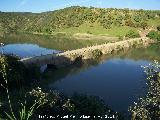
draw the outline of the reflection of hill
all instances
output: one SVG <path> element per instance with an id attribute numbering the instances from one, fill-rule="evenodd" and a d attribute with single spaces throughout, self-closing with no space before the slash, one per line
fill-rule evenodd
<path id="1" fill-rule="evenodd" d="M 123 57 L 136 60 L 150 60 L 148 61 L 159 60 L 160 62 L 160 46 L 158 43 L 157 45 L 153 45 L 148 47 L 149 48 L 143 48 L 131 49 L 127 52 L 123 53 L 122 57 Z"/>
<path id="2" fill-rule="evenodd" d="M 94 41 L 88 40 L 76 40 L 69 38 L 71 37 L 57 36 L 38 35 L 28 34 L 19 34 L 13 33 L 15 34 L 9 34 L 5 35 L 5 37 L 4 38 L 0 38 L 0 42 L 3 42 L 7 44 L 12 43 L 26 43 L 37 44 L 43 47 L 57 50 L 69 50 L 85 47 L 92 45 L 94 45 L 103 43 L 107 42 L 105 40 L 99 41 L 101 40 L 92 40 Z"/>
<path id="3" fill-rule="evenodd" d="M 54 70 L 55 69 L 51 70 L 53 69 L 48 70 L 48 68 L 44 73 L 43 77 L 44 81 L 42 79 L 41 83 L 42 81 L 42 85 L 45 81 L 45 84 L 58 80 L 60 80 L 68 76 L 69 75 L 77 74 L 78 73 L 82 71 L 84 71 L 90 68 L 91 67 L 93 67 L 99 64 L 99 60 L 88 60 L 86 61 L 85 61 L 82 63 L 74 65 L 67 67 Z M 46 80 L 47 78 L 47 82 Z"/>
<path id="4" fill-rule="evenodd" d="M 153 45 L 152 45 L 146 48 L 137 48 L 127 49 L 127 50 L 112 54 L 110 55 L 104 56 L 101 58 L 104 62 L 106 59 L 115 58 L 119 58 L 123 59 L 128 58 L 126 59 L 141 60 L 149 60 L 147 61 L 159 60 L 160 62 L 160 44 L 155 44 Z"/>
<path id="5" fill-rule="evenodd" d="M 107 55 L 103 56 L 100 58 L 96 60 L 92 60 L 84 61 L 83 64 L 76 65 L 64 68 L 63 68 L 56 70 L 50 70 L 46 71 L 45 75 L 45 79 L 47 79 L 47 80 L 41 82 L 45 82 L 47 84 L 54 81 L 63 79 L 69 75 L 76 74 L 82 71 L 84 71 L 90 68 L 91 67 L 95 67 L 101 63 L 106 62 L 104 61 L 111 59 L 111 58 L 115 58 L 126 59 L 124 58 L 135 60 L 135 61 L 140 60 L 145 60 L 149 61 L 158 60 L 160 61 L 160 45 L 156 44 L 158 45 L 153 45 L 147 48 L 135 48 L 128 50 L 117 53 L 115 53 L 111 55 Z"/>

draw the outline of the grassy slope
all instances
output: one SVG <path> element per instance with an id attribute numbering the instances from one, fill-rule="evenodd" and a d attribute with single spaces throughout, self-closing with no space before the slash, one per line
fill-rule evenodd
<path id="1" fill-rule="evenodd" d="M 65 32 L 72 35 L 72 34 L 79 33 L 90 33 L 96 35 L 103 34 L 110 36 L 123 36 L 131 29 L 139 29 L 137 28 L 127 27 L 130 26 L 135 26 L 131 24 L 133 22 L 136 26 L 137 24 L 137 18 L 135 21 L 136 16 L 140 17 L 138 23 L 141 25 L 142 22 L 148 22 L 149 26 L 155 26 L 160 25 L 159 13 L 160 11 L 148 11 L 129 10 L 131 11 L 120 9 L 108 9 L 90 8 L 75 6 L 74 6 L 66 8 L 55 11 L 47 12 L 38 14 L 28 13 L 6 13 L 0 12 L 0 30 L 1 32 L 1 28 L 7 32 L 11 32 L 15 31 L 22 32 L 26 32 L 38 34 L 47 34 L 45 35 L 51 34 L 55 34 L 55 32 Z M 109 27 L 111 23 L 111 29 L 104 29 L 106 28 L 110 28 L 105 26 L 109 25 Z M 119 23 L 121 26 L 115 26 L 113 25 L 118 25 Z M 127 25 L 125 24 L 127 23 L 128 26 L 124 26 L 122 25 Z M 148 17 L 150 15 L 153 17 Z M 127 22 L 129 20 L 132 22 Z"/>
<path id="2" fill-rule="evenodd" d="M 156 18 L 158 19 L 152 20 L 152 19 L 148 21 L 149 26 L 152 26 L 156 28 L 159 24 L 160 26 L 160 19 Z"/>
<path id="3" fill-rule="evenodd" d="M 70 34 L 81 33 L 88 33 L 96 35 L 105 35 L 114 37 L 119 36 L 125 36 L 125 35 L 128 31 L 132 29 L 135 30 L 137 29 L 135 28 L 134 28 L 126 26 L 119 26 L 121 27 L 116 26 L 112 26 L 112 28 L 110 29 L 106 29 L 101 26 L 100 25 L 96 23 L 92 24 L 88 23 L 86 23 L 82 24 L 82 25 L 78 27 L 74 27 L 70 28 L 60 29 L 56 30 L 56 32 L 65 32 Z"/>

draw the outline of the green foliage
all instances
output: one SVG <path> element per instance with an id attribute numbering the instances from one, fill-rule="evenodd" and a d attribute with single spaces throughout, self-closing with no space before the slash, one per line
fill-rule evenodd
<path id="1" fill-rule="evenodd" d="M 40 104 L 45 106 L 50 105 L 48 106 L 53 107 L 55 105 L 59 98 L 60 97 L 59 94 L 53 91 L 53 92 L 50 91 L 49 93 L 42 91 L 41 88 L 37 87 L 38 88 L 34 89 L 30 92 L 29 93 L 30 97 L 33 97 L 33 100 L 35 100 L 39 99 L 40 100 L 39 103 Z"/>
<path id="2" fill-rule="evenodd" d="M 38 88 L 31 91 L 30 94 L 33 100 L 40 99 L 43 105 L 38 108 L 40 109 L 37 109 L 34 115 L 51 115 L 55 116 L 60 115 L 60 116 L 67 115 L 74 115 L 77 117 L 74 119 L 80 119 L 78 118 L 82 115 L 87 115 L 91 116 L 92 119 L 94 117 L 92 116 L 96 116 L 100 115 L 102 116 L 106 115 L 110 115 L 112 118 L 114 114 L 115 119 L 116 118 L 120 118 L 119 114 L 109 109 L 102 100 L 97 97 L 91 96 L 81 95 L 77 95 L 77 94 L 73 96 L 69 99 L 66 97 L 62 95 L 57 92 L 53 91 L 45 92 L 43 91 L 39 88 Z"/>
<path id="3" fill-rule="evenodd" d="M 147 22 L 144 22 L 144 21 L 140 23 L 139 27 L 140 27 L 144 29 L 146 29 L 148 26 Z"/>
<path id="4" fill-rule="evenodd" d="M 151 39 L 160 41 L 160 34 L 156 31 L 150 31 L 147 36 L 148 37 Z"/>
<path id="5" fill-rule="evenodd" d="M 46 115 L 51 116 L 49 115 L 55 116 L 60 115 L 58 116 L 71 115 L 75 115 L 76 118 L 74 119 L 79 119 L 79 117 L 83 115 L 87 115 L 91 116 L 92 119 L 94 115 L 95 116 L 100 116 L 98 115 L 105 117 L 105 115 L 112 117 L 114 116 L 116 120 L 117 119 L 120 120 L 121 118 L 120 114 L 111 110 L 105 105 L 104 101 L 97 97 L 84 95 L 74 95 L 69 99 L 65 96 L 61 94 L 56 91 L 46 91 L 41 89 L 41 88 L 38 87 L 32 90 L 32 91 L 25 94 L 24 102 L 19 106 L 15 108 L 14 109 L 15 113 L 14 111 L 13 113 L 15 117 L 14 119 L 12 115 L 11 115 L 9 111 L 8 110 L 5 114 L 5 110 L 4 108 L 2 114 L 4 114 L 3 118 L 5 118 L 8 120 L 13 120 L 17 119 L 19 120 L 23 120 L 38 119 L 36 118 L 40 115 Z M 19 103 L 11 102 L 17 105 Z M 99 119 L 98 117 L 97 120 Z"/>
<path id="6" fill-rule="evenodd" d="M 94 115 L 96 116 L 100 115 L 104 115 L 107 110 L 107 108 L 103 102 L 104 101 L 102 101 L 99 99 L 95 97 L 91 96 L 80 95 L 76 95 L 72 97 L 72 100 L 75 102 L 72 102 L 76 105 L 74 106 L 77 106 L 77 110 L 82 114 L 94 116 Z"/>
<path id="7" fill-rule="evenodd" d="M 134 30 L 130 30 L 126 35 L 126 37 L 131 38 L 135 38 L 140 37 L 139 33 L 138 32 Z"/>
<path id="8" fill-rule="evenodd" d="M 128 20 L 126 20 L 125 24 L 126 26 L 135 27 L 135 26 L 134 22 L 130 19 Z"/>
<path id="9" fill-rule="evenodd" d="M 33 118 L 38 116 L 39 115 L 52 115 L 54 116 L 61 115 L 59 116 L 68 114 L 69 115 L 74 113 L 75 111 L 75 107 L 73 103 L 72 104 L 71 100 L 57 92 L 58 91 L 45 91 L 38 87 L 39 88 L 34 89 L 30 92 L 29 93 L 30 95 L 29 96 L 33 102 L 36 101 L 40 101 L 37 103 L 41 106 L 37 108 L 34 114 Z"/>
<path id="10" fill-rule="evenodd" d="M 33 115 L 33 113 L 34 113 L 36 109 L 37 109 L 42 105 L 39 105 L 39 101 L 37 102 L 36 100 L 35 103 L 29 108 L 28 109 L 25 102 L 25 104 L 21 103 L 21 107 L 18 112 L 19 114 L 19 116 L 18 117 L 14 117 L 6 112 L 5 111 L 6 115 L 7 120 L 18 120 L 16 119 L 21 120 L 30 120 Z M 16 114 L 18 113 L 13 113 Z"/>
<path id="11" fill-rule="evenodd" d="M 5 32 L 11 32 L 16 31 L 36 33 L 43 33 L 52 34 L 60 29 L 65 28 L 77 28 L 86 23 L 87 22 L 91 24 L 97 23 L 101 26 L 106 29 L 109 29 L 113 27 L 111 26 L 124 26 L 124 25 L 132 27 L 136 27 L 137 24 L 141 23 L 142 25 L 138 26 L 144 28 L 144 25 L 142 21 L 143 20 L 145 24 L 148 20 L 153 21 L 154 21 L 159 18 L 159 11 L 138 10 L 115 9 L 113 9 L 91 8 L 75 6 L 73 6 L 67 8 L 58 10 L 51 12 L 46 12 L 38 14 L 32 13 L 8 13 L 0 12 L 0 29 L 1 29 Z"/>
<path id="12" fill-rule="evenodd" d="M 25 68 L 23 64 L 17 61 L 20 60 L 16 57 L 10 56 L 0 56 L 1 60 L 0 58 L 1 61 L 4 57 L 5 61 L 5 62 L 7 65 L 5 69 L 6 69 L 7 78 L 5 79 L 8 79 L 8 83 L 9 87 L 16 87 L 20 86 L 18 87 L 23 86 L 21 85 L 25 83 L 24 79 L 26 76 L 24 70 L 25 72 Z M 3 74 L 4 73 L 0 72 L 0 84 L 4 84 Z M 3 66 L 2 65 L 4 64 L 0 64 L 0 68 L 1 70 Z"/>
<path id="13" fill-rule="evenodd" d="M 119 118 L 118 114 L 106 107 L 106 106 L 103 101 L 95 97 L 88 96 L 82 97 L 84 96 L 75 96 L 70 99 L 66 97 L 61 95 L 57 92 L 53 91 L 46 92 L 41 90 L 41 88 L 37 87 L 39 88 L 34 89 L 30 92 L 25 94 L 25 98 L 24 103 L 23 101 L 19 107 L 13 107 L 15 103 L 17 105 L 17 99 L 13 102 L 11 99 L 8 84 L 9 83 L 8 76 L 8 68 L 10 71 L 10 63 L 8 59 L 10 58 L 12 62 L 16 62 L 17 63 L 18 58 L 16 58 L 12 56 L 1 56 L 0 59 L 0 64 L 1 68 L 0 71 L 5 82 L 6 83 L 1 84 L 1 85 L 6 91 L 7 98 L 8 104 L 5 103 L 5 105 L 8 109 L 7 110 L 2 108 L 3 110 L 1 114 L 3 114 L 3 118 L 7 119 L 8 120 L 23 120 L 36 119 L 39 114 L 44 115 L 75 115 L 79 116 L 84 114 L 85 115 L 91 115 L 92 117 L 96 115 L 111 115 L 112 118 L 114 114 L 114 118 Z M 28 100 L 32 100 L 29 102 L 28 104 Z M 15 69 L 14 66 L 13 69 Z"/>
<path id="14" fill-rule="evenodd" d="M 156 120 L 160 119 L 160 88 L 160 65 L 156 60 L 155 62 L 149 65 L 144 67 L 146 75 L 147 75 L 147 79 L 148 91 L 147 95 L 143 98 L 140 98 L 138 102 L 139 103 L 134 103 L 134 105 L 132 108 L 131 106 L 129 110 L 132 114 L 132 120 Z"/>
<path id="15" fill-rule="evenodd" d="M 102 100 L 98 97 L 92 96 L 82 95 L 77 94 L 73 95 L 71 99 L 73 103 L 75 106 L 76 111 L 80 114 L 78 115 L 87 115 L 91 117 L 90 119 L 93 119 L 95 115 L 96 116 L 102 116 L 107 115 L 112 117 L 114 114 L 115 119 L 119 119 L 120 120 L 120 116 L 119 114 L 114 112 L 114 111 L 109 109 L 105 104 L 103 100 Z"/>
<path id="16" fill-rule="evenodd" d="M 150 31 L 147 36 L 148 37 L 152 39 L 156 39 L 157 35 L 157 32 L 155 31 Z"/>
<path id="17" fill-rule="evenodd" d="M 32 101 L 37 100 L 35 101 L 39 101 L 39 105 L 41 105 L 34 113 L 34 114 L 33 119 L 34 117 L 34 116 L 43 115 L 51 115 L 55 116 L 60 115 L 60 116 L 67 115 L 75 115 L 77 120 L 81 115 L 90 115 L 92 119 L 94 115 L 95 116 L 101 115 L 102 116 L 107 115 L 113 116 L 113 114 L 115 118 L 120 118 L 119 114 L 109 109 L 102 100 L 97 97 L 92 96 L 80 95 L 75 95 L 73 96 L 69 99 L 66 97 L 55 91 L 50 91 L 46 92 L 40 88 L 37 88 L 28 93 L 31 95 Z"/>
<path id="18" fill-rule="evenodd" d="M 93 57 L 95 57 L 95 58 L 99 57 L 103 54 L 102 51 L 101 51 L 98 49 L 94 50 L 92 52 Z"/>
<path id="19" fill-rule="evenodd" d="M 142 16 L 138 15 L 135 15 L 134 18 L 135 22 L 136 22 L 140 23 L 142 20 Z"/>
<path id="20" fill-rule="evenodd" d="M 29 85 L 35 81 L 35 80 L 39 80 L 40 74 L 40 68 L 36 66 L 32 65 L 32 66 L 27 67 L 21 62 L 20 62 L 18 57 L 9 55 L 1 55 L 0 58 L 0 62 L 1 62 L 1 60 L 5 59 L 5 64 L 7 64 L 6 69 L 5 67 L 6 73 L 6 77 L 7 77 L 6 79 L 8 80 L 8 84 L 9 88 L 20 88 L 25 85 Z M 6 85 L 5 84 L 5 82 L 3 76 L 3 74 L 0 70 L 0 84 Z M 0 68 L 1 70 L 3 66 L 3 65 L 4 64 L 0 63 Z"/>
<path id="21" fill-rule="evenodd" d="M 43 96 L 39 97 L 32 102 L 33 103 L 28 104 L 27 101 L 28 100 L 27 96 L 30 97 L 26 92 L 25 97 L 25 98 L 23 103 L 22 104 L 21 102 L 19 107 L 15 108 L 14 107 L 14 112 L 13 109 L 14 104 L 16 104 L 16 105 L 20 103 L 17 103 L 12 104 L 13 102 L 11 104 L 11 99 L 9 93 L 9 92 L 7 92 L 8 100 L 9 102 L 8 101 L 10 108 L 9 106 L 9 111 L 7 112 L 6 113 L 4 109 L 2 113 L 3 114 L 5 114 L 3 118 L 7 119 L 8 120 L 30 120 L 33 116 L 36 110 L 45 104 L 45 100 Z M 8 89 L 8 88 L 5 89 L 8 91 Z M 37 89 L 40 91 L 40 88 Z M 30 95 L 32 92 L 34 91 L 30 92 Z M 42 93 L 41 95 L 44 93 L 40 92 Z M 7 104 L 6 107 L 8 107 Z"/>

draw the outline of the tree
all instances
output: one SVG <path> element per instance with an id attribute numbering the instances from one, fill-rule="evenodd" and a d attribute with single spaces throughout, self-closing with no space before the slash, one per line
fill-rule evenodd
<path id="1" fill-rule="evenodd" d="M 140 15 L 136 15 L 135 17 L 134 15 L 134 20 L 137 22 L 141 22 L 142 21 L 142 17 Z"/>

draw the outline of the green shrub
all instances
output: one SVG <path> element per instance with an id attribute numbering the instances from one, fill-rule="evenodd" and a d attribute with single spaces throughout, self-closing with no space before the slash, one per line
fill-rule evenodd
<path id="1" fill-rule="evenodd" d="M 129 111 L 131 112 L 132 116 L 132 120 L 159 120 L 160 118 L 160 87 L 160 65 L 156 60 L 155 62 L 149 65 L 144 67 L 147 78 L 148 92 L 145 97 L 139 99 L 138 103 L 134 103 L 134 106 L 132 107 L 130 107 Z"/>
<path id="2" fill-rule="evenodd" d="M 29 84 L 34 82 L 35 79 L 39 79 L 40 75 L 40 68 L 34 65 L 27 67 L 21 62 L 19 61 L 20 59 L 18 57 L 9 55 L 1 55 L 0 58 L 0 69 L 2 69 L 3 65 L 2 61 L 5 59 L 5 64 L 7 64 L 6 69 L 6 74 L 7 78 L 6 79 L 8 80 L 8 84 L 9 88 L 19 88 L 25 85 L 29 85 Z M 0 84 L 3 84 L 4 86 L 5 82 L 4 81 L 2 72 L 0 70 Z"/>
<path id="3" fill-rule="evenodd" d="M 140 37 L 139 33 L 137 31 L 131 30 L 126 34 L 126 37 L 131 38 L 135 38 Z"/>
<path id="4" fill-rule="evenodd" d="M 143 22 L 145 21 L 141 22 L 139 27 L 143 28 L 145 30 L 148 26 L 147 22 Z"/>
<path id="5" fill-rule="evenodd" d="M 74 105 L 69 98 L 64 96 L 64 95 L 61 94 L 56 91 L 48 90 L 50 91 L 45 91 L 38 87 L 39 88 L 34 89 L 30 92 L 30 96 L 33 102 L 36 100 L 37 102 L 39 99 L 39 104 L 41 105 L 35 112 L 35 116 L 38 116 L 39 114 L 44 115 L 53 115 L 55 116 L 60 115 L 64 116 L 62 115 L 69 114 L 67 115 L 73 114 L 75 110 L 75 106 Z"/>
<path id="6" fill-rule="evenodd" d="M 55 115 L 53 116 L 61 115 L 59 116 L 68 115 L 75 115 L 76 119 L 77 119 L 82 115 L 86 115 L 91 116 L 92 119 L 95 116 L 106 116 L 104 115 L 113 116 L 113 114 L 115 118 L 120 118 L 120 115 L 117 113 L 111 110 L 105 105 L 104 101 L 99 98 L 99 97 L 83 95 L 76 94 L 74 95 L 69 99 L 55 91 L 45 92 L 39 88 L 33 90 L 30 92 L 32 100 L 40 100 L 39 102 L 42 106 L 37 109 L 34 113 L 34 116 L 43 115 Z"/>
<path id="7" fill-rule="evenodd" d="M 18 87 L 19 85 L 19 87 L 23 85 L 25 83 L 25 79 L 23 79 L 27 77 L 25 73 L 26 73 L 26 69 L 23 63 L 22 63 L 18 61 L 20 59 L 14 56 L 10 56 L 8 55 L 6 56 L 0 56 L 0 69 L 2 69 L 3 65 L 2 61 L 3 61 L 4 58 L 5 60 L 6 65 L 7 63 L 6 70 L 7 78 L 5 79 L 8 79 L 8 84 L 10 88 Z M 3 84 L 4 86 L 4 81 L 2 72 L 0 72 L 0 84 Z"/>
<path id="8" fill-rule="evenodd" d="M 134 22 L 130 19 L 129 19 L 125 21 L 125 24 L 126 26 L 135 27 L 135 26 Z"/>
<path id="9" fill-rule="evenodd" d="M 105 117 L 105 115 L 107 115 L 111 117 L 116 117 L 114 118 L 120 120 L 122 119 L 123 120 L 121 115 L 107 107 L 103 100 L 98 97 L 92 96 L 83 95 L 75 94 L 69 99 L 68 97 L 61 94 L 56 91 L 48 90 L 44 90 L 38 87 L 37 88 L 32 90 L 31 92 L 27 92 L 25 95 L 24 102 L 19 106 L 14 107 L 15 103 L 17 105 L 18 103 L 14 101 L 11 102 L 14 104 L 11 104 L 14 111 L 13 114 L 8 114 L 9 116 L 8 116 L 4 114 L 7 113 L 11 113 L 7 110 L 9 109 L 3 109 L 3 110 L 1 114 L 4 115 L 2 118 L 8 118 L 7 120 L 21 120 L 38 119 L 36 118 L 40 115 L 45 115 L 49 116 L 50 115 L 55 116 L 59 115 L 60 116 L 68 115 L 70 116 L 74 115 L 75 116 L 75 120 L 79 120 L 80 116 L 85 115 L 91 116 L 90 117 L 91 120 L 92 118 L 93 120 L 94 116 L 101 116 Z M 99 120 L 99 118 L 95 118 L 95 120 Z M 10 116 L 13 119 L 9 119 L 9 117 Z M 9 107 L 8 105 L 5 107 Z M 13 118 L 14 116 L 16 119 Z M 22 118 L 23 116 L 23 119 L 19 119 Z M 57 120 L 59 120 L 58 117 Z"/>
<path id="10" fill-rule="evenodd" d="M 78 95 L 74 95 L 72 98 L 73 102 L 77 107 L 78 105 L 77 110 L 82 114 L 94 116 L 95 114 L 96 116 L 99 115 L 104 115 L 104 114 L 107 109 L 107 108 L 103 102 L 97 98 L 92 96 Z"/>
<path id="11" fill-rule="evenodd" d="M 98 58 L 96 57 L 100 57 L 103 53 L 98 49 L 94 50 L 92 52 L 93 57 Z"/>
<path id="12" fill-rule="evenodd" d="M 160 34 L 156 31 L 150 31 L 147 36 L 148 37 L 151 39 L 160 41 Z"/>
<path id="13" fill-rule="evenodd" d="M 152 39 L 156 39 L 158 33 L 157 32 L 152 30 L 152 31 L 149 32 L 147 36 L 148 37 Z"/>
<path id="14" fill-rule="evenodd" d="M 123 118 L 121 118 L 122 116 L 114 111 L 108 108 L 105 104 L 103 100 L 98 97 L 94 96 L 90 96 L 84 95 L 76 94 L 72 96 L 71 100 L 75 106 L 75 110 L 81 115 L 86 115 L 90 116 L 90 119 L 93 119 L 95 115 L 96 116 L 103 116 L 104 118 L 104 115 L 107 115 L 112 117 L 114 114 L 115 119 L 121 120 Z M 96 118 L 94 119 L 96 120 Z M 97 120 L 99 120 L 98 118 Z"/>

